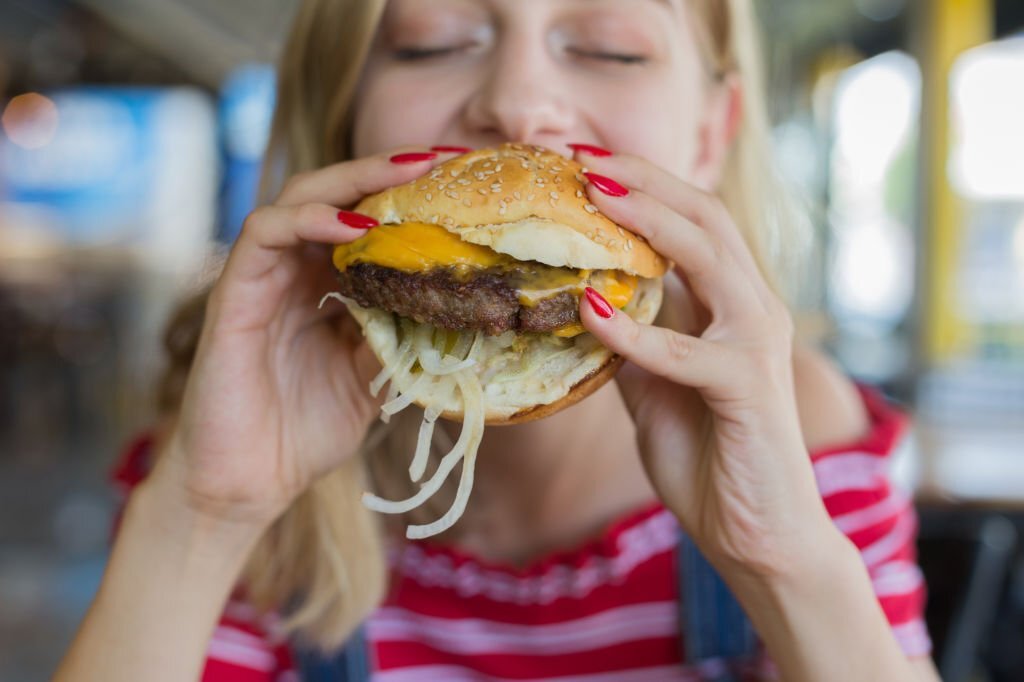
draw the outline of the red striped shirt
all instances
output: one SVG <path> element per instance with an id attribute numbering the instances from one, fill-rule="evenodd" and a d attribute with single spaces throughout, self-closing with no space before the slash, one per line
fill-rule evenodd
<path id="1" fill-rule="evenodd" d="M 602 536 L 576 550 L 551 556 L 523 570 L 489 564 L 453 549 L 411 542 L 391 552 L 391 589 L 382 607 L 370 617 L 366 630 L 376 682 L 487 680 L 703 680 L 725 663 L 712 661 L 700 669 L 684 665 L 680 642 L 675 557 L 678 527 L 672 514 L 657 504 L 614 523 Z M 903 441 L 907 420 L 872 393 L 863 393 L 874 427 L 860 443 L 813 453 L 812 461 L 820 492 L 835 524 L 859 547 L 880 604 L 907 656 L 929 655 L 931 644 L 922 619 L 926 587 L 915 561 L 916 516 L 910 498 L 891 484 L 887 470 L 891 457 Z M 231 602 L 211 641 L 204 682 L 294 682 L 297 678 L 286 642 L 274 638 L 274 618 L 262 617 L 240 602 Z M 145 475 L 148 444 L 140 440 L 115 476 L 128 488 Z M 763 655 L 736 665 L 736 674 L 743 680 L 774 679 L 771 663 Z"/>

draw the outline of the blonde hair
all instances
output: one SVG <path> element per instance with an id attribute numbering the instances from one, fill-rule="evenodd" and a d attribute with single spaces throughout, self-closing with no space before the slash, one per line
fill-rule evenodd
<path id="1" fill-rule="evenodd" d="M 390 471 L 391 458 L 374 454 L 412 451 L 420 415 L 410 410 L 393 419 L 390 428 L 374 427 L 363 445 L 363 455 L 316 482 L 261 539 L 242 576 L 247 596 L 258 608 L 283 610 L 285 629 L 326 650 L 338 647 L 382 599 L 387 581 L 382 528 L 360 502 L 360 492 L 369 486 L 392 498 L 413 494 L 397 464 Z M 385 5 L 385 0 L 305 0 L 299 9 L 279 66 L 279 92 L 264 179 L 264 196 L 272 196 L 285 177 L 352 158 L 353 98 Z M 769 152 L 769 128 L 762 87 L 761 61 L 752 0 L 690 0 L 708 68 L 714 75 L 738 78 L 745 98 L 741 126 L 729 155 L 719 194 L 744 232 L 749 244 L 770 281 L 785 267 L 782 258 L 792 242 L 796 225 L 777 183 Z M 178 319 L 177 325 L 191 331 L 183 334 L 168 333 L 168 347 L 174 359 L 163 384 L 165 404 L 174 402 L 166 393 L 181 388 L 173 373 L 185 374 L 195 349 L 182 340 L 189 332 L 198 337 L 203 307 L 193 301 L 188 308 L 200 322 Z M 444 510 L 451 493 L 446 490 L 433 509 L 423 510 L 423 517 L 433 518 Z M 446 438 L 439 428 L 437 439 Z"/>

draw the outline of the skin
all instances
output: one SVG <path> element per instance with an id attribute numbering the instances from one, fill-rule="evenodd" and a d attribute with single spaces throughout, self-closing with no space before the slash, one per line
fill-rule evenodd
<path id="1" fill-rule="evenodd" d="M 668 277 L 665 327 L 640 327 L 620 312 L 605 320 L 584 300 L 580 312 L 587 329 L 631 361 L 616 381 L 581 404 L 548 420 L 492 433 L 483 443 L 471 511 L 459 524 L 458 543 L 483 557 L 519 563 L 590 536 L 618 515 L 658 496 L 677 517 L 742 601 L 786 680 L 938 680 L 928 659 L 907 661 L 891 635 L 857 551 L 831 523 L 815 487 L 807 448 L 851 440 L 866 429 L 866 417 L 852 387 L 817 354 L 794 347 L 791 317 L 760 276 L 731 218 L 713 195 L 742 110 L 742 93 L 735 79 L 709 80 L 687 12 L 681 0 L 434 0 L 392 0 L 360 88 L 354 139 L 359 160 L 300 175 L 289 182 L 275 203 L 250 215 L 215 288 L 184 402 L 156 469 L 131 498 L 99 593 L 55 679 L 195 680 L 221 607 L 257 538 L 313 480 L 352 457 L 336 445 L 358 442 L 377 412 L 364 387 L 377 368 L 350 318 L 314 305 L 333 282 L 327 245 L 355 240 L 364 232 L 338 222 L 337 208 L 353 206 L 362 196 L 412 180 L 449 156 L 406 166 L 387 160 L 398 151 L 424 151 L 429 144 L 486 145 L 517 139 L 565 151 L 569 142 L 593 143 L 616 152 L 610 157 L 579 156 L 592 171 L 614 178 L 631 191 L 627 197 L 610 197 L 589 186 L 591 201 L 682 267 Z M 403 59 L 413 50 L 434 50 L 425 59 Z M 624 64 L 622 55 L 644 59 Z"/>

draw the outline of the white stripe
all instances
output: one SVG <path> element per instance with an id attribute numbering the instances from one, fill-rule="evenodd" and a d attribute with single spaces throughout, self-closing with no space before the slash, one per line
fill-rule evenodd
<path id="1" fill-rule="evenodd" d="M 849 535 L 868 528 L 905 511 L 910 506 L 910 499 L 904 494 L 892 489 L 885 498 L 866 507 L 834 517 L 833 522 L 844 534 Z"/>
<path id="2" fill-rule="evenodd" d="M 561 655 L 593 650 L 644 639 L 678 636 L 678 606 L 673 600 L 620 607 L 582 618 L 545 625 L 515 625 L 480 619 L 430 617 L 395 607 L 381 608 L 368 622 L 368 636 L 374 641 L 411 641 L 423 643 L 437 650 L 464 655 L 502 654 L 511 655 Z"/>
<path id="3" fill-rule="evenodd" d="M 270 652 L 264 649 L 257 648 L 231 641 L 216 639 L 212 639 L 207 651 L 208 658 L 263 672 L 268 672 L 274 669 L 276 665 L 276 657 Z"/>
<path id="4" fill-rule="evenodd" d="M 432 556 L 413 543 L 407 544 L 395 559 L 399 572 L 426 587 L 453 589 L 462 599 L 482 595 L 493 601 L 521 604 L 547 604 L 561 598 L 583 598 L 599 586 L 622 583 L 636 567 L 658 555 L 673 549 L 678 541 L 678 523 L 669 511 L 664 510 L 622 533 L 617 542 L 618 553 L 611 557 L 595 556 L 581 567 L 559 564 L 547 569 L 543 574 L 521 577 L 497 570 L 484 569 L 474 562 L 467 562 L 455 569 L 450 557 L 442 554 Z"/>
<path id="5" fill-rule="evenodd" d="M 887 459 L 881 456 L 855 452 L 827 456 L 813 463 L 814 472 L 818 484 L 819 492 L 822 497 L 827 497 L 841 491 L 874 489 L 886 483 Z"/>
<path id="6" fill-rule="evenodd" d="M 872 583 L 876 597 L 888 597 L 911 594 L 918 590 L 923 584 L 923 576 L 919 567 L 915 564 L 903 561 L 895 561 L 883 565 L 873 572 Z"/>
<path id="7" fill-rule="evenodd" d="M 924 622 L 920 619 L 915 620 L 892 627 L 893 632 L 906 657 L 916 657 L 928 655 L 931 650 L 931 641 Z"/>
<path id="8" fill-rule="evenodd" d="M 262 638 L 229 625 L 220 625 L 214 630 L 213 638 L 218 640 L 232 642 L 256 648 L 266 649 L 270 648 L 267 642 Z"/>
<path id="9" fill-rule="evenodd" d="M 445 682 L 540 682 L 544 680 L 557 680 L 561 682 L 699 682 L 700 677 L 680 666 L 661 666 L 584 675 L 558 676 L 546 675 L 542 678 L 525 679 L 521 678 L 500 678 L 480 674 L 459 666 L 433 665 L 413 666 L 373 673 L 372 682 L 427 682 L 441 680 Z"/>
<path id="10" fill-rule="evenodd" d="M 915 527 L 915 518 L 908 514 L 899 516 L 896 523 L 888 533 L 866 547 L 860 550 L 863 561 L 869 569 L 874 568 L 880 562 L 893 554 L 899 549 L 912 541 Z"/>

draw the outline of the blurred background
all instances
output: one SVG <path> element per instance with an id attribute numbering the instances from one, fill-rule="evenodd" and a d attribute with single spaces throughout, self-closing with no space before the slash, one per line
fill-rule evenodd
<path id="1" fill-rule="evenodd" d="M 200 279 L 213 254 L 231 242 L 252 205 L 275 96 L 273 64 L 295 0 L 0 0 L 0 680 L 44 680 L 52 671 L 100 580 L 118 493 L 108 476 L 119 452 L 152 421 L 153 378 L 161 363 L 161 328 L 171 306 Z M 878 386 L 916 415 L 914 442 L 897 458 L 895 475 L 915 493 L 922 517 L 921 555 L 932 593 L 927 617 L 946 680 L 1024 680 L 1024 566 L 1017 543 L 1024 521 L 1024 3 L 1019 0 L 762 0 L 777 152 L 784 173 L 809 201 L 821 257 L 795 290 L 801 327 L 859 380 Z"/>

